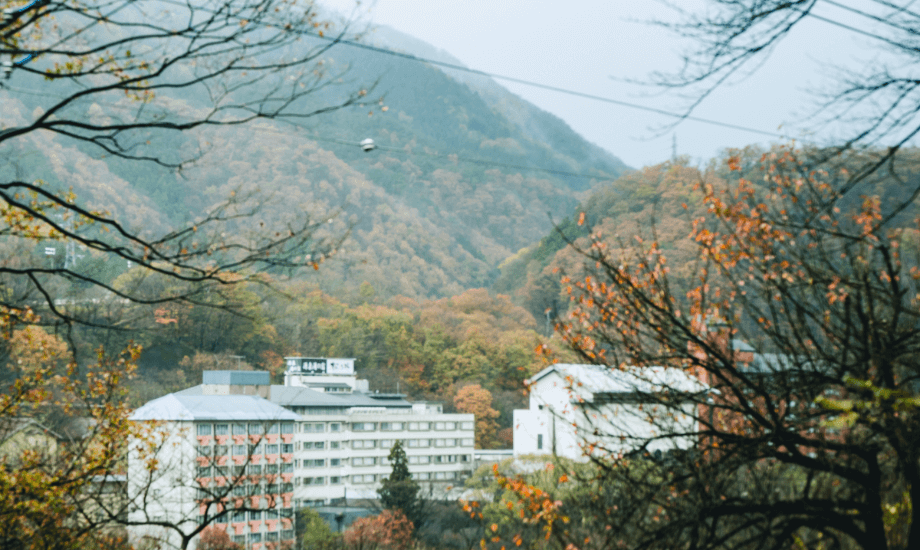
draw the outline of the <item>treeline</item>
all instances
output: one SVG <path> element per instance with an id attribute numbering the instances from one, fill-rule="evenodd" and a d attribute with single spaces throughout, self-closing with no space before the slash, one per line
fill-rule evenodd
<path id="1" fill-rule="evenodd" d="M 81 308 L 98 307 L 100 316 L 127 329 L 123 332 L 85 327 L 74 328 L 71 337 L 81 354 L 88 358 L 94 348 L 120 349 L 130 341 L 143 347 L 138 376 L 129 382 L 134 405 L 200 383 L 202 370 L 264 368 L 272 373 L 274 383 L 281 383 L 285 356 L 354 357 L 359 377 L 369 379 L 371 391 L 404 393 L 414 400 L 442 401 L 446 411 L 472 412 L 478 416 L 477 443 L 484 448 L 510 447 L 512 410 L 526 406 L 525 379 L 546 365 L 533 349 L 547 341 L 540 326 L 526 310 L 513 304 L 508 296 L 493 294 L 484 289 L 468 290 L 456 296 L 435 300 L 416 300 L 402 297 L 386 300 L 379 298 L 371 285 L 364 283 L 356 293 L 336 298 L 309 284 L 265 278 L 262 282 L 198 297 L 199 303 L 170 304 L 166 306 L 126 306 L 115 301 L 81 304 Z M 138 282 L 130 271 L 113 281 L 115 286 L 149 284 L 151 295 L 170 292 L 149 279 Z"/>

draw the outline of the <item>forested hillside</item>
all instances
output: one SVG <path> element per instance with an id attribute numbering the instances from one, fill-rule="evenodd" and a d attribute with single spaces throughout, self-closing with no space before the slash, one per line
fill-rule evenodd
<path id="1" fill-rule="evenodd" d="M 578 136 L 565 123 L 514 96 L 490 80 L 442 70 L 422 63 L 341 45 L 326 51 L 321 69 L 333 79 L 310 96 L 305 111 L 342 101 L 348 93 L 365 88 L 367 104 L 289 122 L 261 121 L 241 126 L 208 126 L 182 133 L 141 131 L 131 134 L 133 152 L 174 161 L 196 158 L 178 170 L 110 155 L 88 144 L 48 132 L 34 132 L 5 146 L 0 172 L 8 179 L 43 182 L 50 190 L 71 191 L 91 208 L 112 213 L 128 230 L 150 236 L 198 220 L 210 207 L 232 197 L 254 213 L 236 222 L 233 230 L 257 232 L 260 227 L 317 220 L 316 237 L 342 241 L 333 257 L 316 258 L 318 269 L 305 272 L 267 271 L 258 283 L 207 294 L 192 303 L 147 306 L 123 303 L 74 279 L 56 289 L 69 309 L 97 326 L 73 326 L 55 337 L 68 340 L 83 361 L 91 361 L 96 348 L 121 349 L 131 342 L 143 346 L 138 377 L 130 382 L 135 404 L 199 382 L 202 369 L 248 367 L 270 369 L 278 378 L 284 354 L 356 357 L 360 376 L 370 379 L 372 388 L 441 401 L 450 409 L 476 407 L 483 419 L 495 415 L 480 443 L 489 446 L 510 445 L 511 410 L 526 403 L 522 380 L 544 366 L 533 350 L 547 340 L 545 321 L 490 289 L 504 260 L 551 230 L 554 220 L 570 214 L 590 190 L 607 185 L 627 169 L 620 160 Z M 33 261 L 60 268 L 64 262 L 76 273 L 156 300 L 177 291 L 177 283 L 146 274 L 127 262 L 77 247 L 68 254 L 66 242 L 46 242 L 15 252 L 34 255 Z M 115 122 L 129 120 L 141 110 L 154 110 L 164 118 L 181 120 L 202 108 L 206 98 L 162 92 L 150 105 L 129 96 L 103 104 L 74 100 L 67 109 L 72 118 Z M 52 100 L 37 78 L 0 89 L 0 125 L 23 125 Z M 381 29 L 365 36 L 370 43 L 456 63 L 447 55 L 396 31 Z M 367 154 L 357 144 L 369 137 L 379 146 Z M 305 50 L 323 43 L 304 39 Z M 266 78 L 265 87 L 284 85 Z"/>
<path id="2" fill-rule="evenodd" d="M 501 273 L 492 287 L 495 292 L 508 294 L 537 319 L 549 314 L 554 319 L 568 310 L 568 296 L 560 280 L 565 275 L 578 275 L 584 259 L 568 242 L 584 247 L 590 243 L 589 233 L 598 234 L 614 254 L 632 260 L 636 252 L 655 240 L 667 256 L 671 282 L 686 289 L 691 279 L 702 267 L 698 262 L 698 245 L 692 237 L 695 222 L 704 214 L 703 185 L 725 191 L 735 189 L 740 178 L 751 182 L 758 193 L 770 193 L 771 174 L 764 172 L 765 160 L 783 154 L 784 149 L 778 146 L 768 150 L 757 147 L 728 151 L 702 168 L 691 166 L 685 158 L 629 172 L 610 184 L 599 187 L 563 218 L 554 229 L 533 245 L 523 248 L 500 265 Z M 841 210 L 853 208 L 866 200 L 878 199 L 880 213 L 891 218 L 888 223 L 894 232 L 913 225 L 920 211 L 911 194 L 920 171 L 917 167 L 917 149 L 904 149 L 891 172 L 878 172 L 851 182 L 845 179 L 849 173 L 846 168 L 864 165 L 869 160 L 880 157 L 885 152 L 871 150 L 833 157 L 824 166 L 837 177 L 829 183 L 845 191 L 838 203 Z M 808 148 L 797 150 L 802 159 L 823 158 L 824 150 Z M 583 213 L 583 224 L 576 223 Z M 914 235 L 911 228 L 904 235 Z"/>
<path id="3" fill-rule="evenodd" d="M 37 134 L 3 154 L 14 160 L 0 169 L 23 179 L 41 179 L 54 188 L 73 191 L 102 210 L 112 211 L 131 228 L 159 229 L 197 217 L 203 210 L 233 194 L 256 192 L 276 199 L 266 216 L 309 216 L 315 219 L 334 218 L 328 234 L 348 235 L 340 254 L 311 277 L 330 293 L 354 292 L 366 281 L 382 296 L 441 297 L 492 284 L 501 260 L 545 234 L 551 226 L 549 214 L 558 218 L 570 212 L 578 202 L 578 193 L 615 178 L 625 169 L 621 161 L 582 139 L 561 121 L 529 105 L 489 81 L 472 86 L 425 64 L 342 45 L 329 49 L 322 65 L 327 74 L 341 77 L 309 97 L 317 106 L 332 104 L 355 89 L 369 89 L 367 98 L 381 99 L 366 107 L 341 110 L 288 124 L 277 122 L 204 129 L 177 137 L 151 133 L 137 138 L 137 148 L 179 159 L 200 150 L 201 159 L 177 172 L 150 163 L 126 161 L 49 134 Z M 0 91 L 3 124 L 11 125 L 49 100 L 38 90 L 26 93 Z M 139 105 L 128 97 L 116 104 L 75 104 L 70 108 L 89 118 L 130 118 Z M 156 104 L 176 117 L 198 108 L 195 97 L 175 96 Z M 380 43 L 398 48 L 425 46 L 394 31 L 382 29 Z M 364 138 L 373 138 L 380 147 L 366 154 L 357 145 Z M 519 167 L 533 167 L 601 177 L 567 176 Z M 304 40 L 305 49 L 318 43 Z M 375 32 L 367 40 L 380 40 Z"/>

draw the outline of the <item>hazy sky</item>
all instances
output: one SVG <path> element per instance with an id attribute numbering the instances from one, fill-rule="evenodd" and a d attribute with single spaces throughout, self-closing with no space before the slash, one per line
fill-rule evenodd
<path id="1" fill-rule="evenodd" d="M 666 6 L 650 0 L 569 0 L 565 2 L 539 0 L 382 0 L 360 7 L 361 16 L 374 23 L 391 26 L 450 53 L 469 67 L 668 110 L 679 110 L 683 100 L 677 96 L 623 81 L 631 79 L 645 80 L 651 71 L 678 68 L 683 45 L 672 33 L 644 21 L 676 17 Z M 859 70 L 872 61 L 876 42 L 817 20 L 806 20 L 772 52 L 770 60 L 749 77 L 719 89 L 693 113 L 697 116 L 769 131 L 777 130 L 804 139 L 826 139 L 832 137 L 827 129 L 814 135 L 803 132 L 811 127 L 796 126 L 814 105 L 810 90 L 828 89 L 828 61 Z M 724 148 L 769 142 L 771 138 L 685 120 L 671 130 L 661 130 L 673 120 L 658 115 L 498 80 L 506 88 L 565 120 L 573 129 L 635 167 L 663 161 L 671 156 L 672 136 L 676 136 L 677 151 L 701 163 Z M 324 0 L 327 4 L 347 13 L 354 4 L 353 0 Z M 821 12 L 842 21 L 853 20 L 832 6 L 824 5 Z M 682 8 L 703 4 L 694 0 L 679 0 Z M 862 0 L 845 0 L 859 5 Z"/>

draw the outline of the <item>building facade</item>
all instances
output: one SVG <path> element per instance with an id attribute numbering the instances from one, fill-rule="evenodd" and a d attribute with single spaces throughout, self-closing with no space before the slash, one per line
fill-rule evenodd
<path id="1" fill-rule="evenodd" d="M 586 462 L 592 454 L 627 453 L 642 445 L 650 452 L 689 448 L 696 444 L 695 437 L 674 435 L 696 432 L 697 405 L 690 401 L 678 407 L 682 413 L 654 407 L 655 400 L 648 397 L 668 394 L 679 400 L 680 396 L 707 391 L 705 386 L 696 378 L 681 370 L 652 367 L 621 370 L 605 366 L 576 364 L 553 364 L 527 380 L 529 391 L 529 408 L 513 411 L 514 456 L 537 455 L 552 455 Z"/>
<path id="2" fill-rule="evenodd" d="M 395 441 L 402 441 L 413 478 L 436 495 L 473 474 L 474 418 L 471 414 L 445 414 L 439 404 L 408 402 L 403 395 L 368 393 L 366 381 L 356 379 L 353 359 L 289 358 L 284 385 L 270 385 L 268 372 L 205 371 L 201 385 L 159 398 L 136 410 L 133 420 L 161 423 L 162 440 L 153 453 L 165 474 L 151 475 L 146 463 L 151 459 L 134 452 L 129 463 L 129 489 L 137 502 L 132 520 L 138 523 L 180 522 L 188 533 L 207 519 L 228 510 L 214 523 L 227 531 L 232 540 L 254 550 L 266 550 L 293 539 L 293 510 L 306 506 L 342 505 L 365 499 L 376 499 L 380 481 L 392 471 L 387 457 Z M 182 538 L 168 529 L 140 525 L 133 529 L 133 537 Z"/>

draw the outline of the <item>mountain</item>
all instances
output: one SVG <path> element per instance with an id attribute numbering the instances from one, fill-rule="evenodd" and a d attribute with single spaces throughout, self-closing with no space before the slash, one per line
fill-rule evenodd
<path id="1" fill-rule="evenodd" d="M 403 295 L 415 298 L 438 298 L 493 284 L 503 260 L 547 233 L 556 219 L 569 214 L 586 192 L 621 175 L 628 168 L 617 158 L 580 137 L 559 119 L 523 101 L 489 79 L 339 44 L 327 52 L 322 69 L 342 78 L 314 94 L 306 106 L 319 106 L 340 100 L 345 93 L 373 85 L 369 95 L 382 101 L 370 107 L 346 109 L 311 118 L 296 126 L 267 120 L 242 127 L 216 127 L 180 135 L 150 135 L 150 147 L 167 156 L 199 146 L 207 152 L 198 163 L 179 173 L 150 164 L 107 157 L 88 145 L 45 133 L 32 135 L 0 152 L 16 161 L 0 168 L 0 175 L 39 179 L 56 188 L 71 189 L 94 208 L 113 211 L 131 228 L 155 233 L 194 219 L 201 211 L 233 193 L 257 191 L 269 198 L 270 210 L 261 215 L 275 219 L 290 217 L 332 218 L 324 233 L 348 236 L 339 255 L 316 274 L 321 288 L 330 293 L 353 293 L 367 281 L 381 297 Z M 48 100 L 45 96 L 2 89 L 3 124 L 26 120 Z M 419 55 L 454 60 L 424 43 L 390 29 L 381 28 L 367 38 L 375 43 Z M 84 103 L 73 106 L 74 117 L 118 117 L 136 108 L 128 98 L 109 103 Z M 156 105 L 173 116 L 200 106 L 195 97 L 161 96 Z M 371 137 L 380 147 L 364 154 L 357 143 Z M 592 178 L 542 171 L 538 169 L 604 176 Z M 317 45 L 305 40 L 304 49 Z"/>

